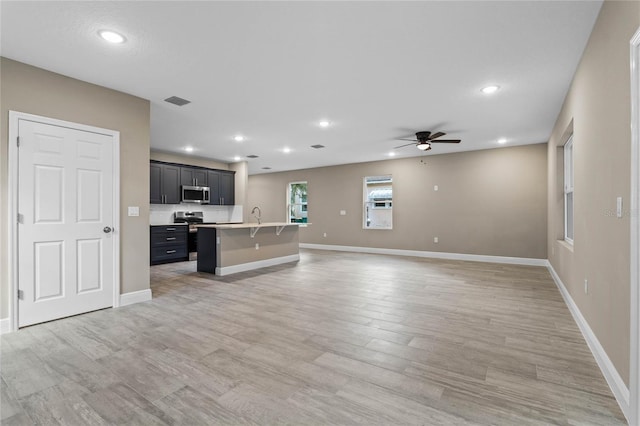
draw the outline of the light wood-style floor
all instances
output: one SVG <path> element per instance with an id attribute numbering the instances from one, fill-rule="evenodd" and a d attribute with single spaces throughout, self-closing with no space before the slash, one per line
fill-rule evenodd
<path id="1" fill-rule="evenodd" d="M 30 327 L 1 337 L 1 424 L 137 424 L 141 425 L 258 424 L 411 424 L 434 425 L 467 424 L 593 424 L 606 425 L 625 424 L 623 416 L 569 312 L 545 268 L 305 250 L 300 262 L 224 277 L 195 273 L 195 261 L 152 267 L 153 301 L 115 309 L 110 309 Z"/>

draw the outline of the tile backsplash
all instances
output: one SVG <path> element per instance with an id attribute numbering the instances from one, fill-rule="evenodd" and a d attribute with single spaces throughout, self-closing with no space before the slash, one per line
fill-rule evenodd
<path id="1" fill-rule="evenodd" d="M 189 204 L 173 204 L 169 205 L 159 204 L 150 204 L 150 225 L 160 225 L 173 223 L 175 211 L 202 211 L 204 216 L 204 222 L 226 223 L 229 222 L 243 222 L 243 208 L 241 205 L 227 206 L 201 205 Z"/>

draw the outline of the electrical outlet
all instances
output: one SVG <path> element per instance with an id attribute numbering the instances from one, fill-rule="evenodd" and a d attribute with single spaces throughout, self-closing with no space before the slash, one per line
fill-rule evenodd
<path id="1" fill-rule="evenodd" d="M 438 191 L 439 189 L 438 185 L 434 185 L 434 191 Z"/>
<path id="2" fill-rule="evenodd" d="M 439 241 L 438 237 L 434 237 L 434 243 L 438 243 Z"/>
<path id="3" fill-rule="evenodd" d="M 588 281 L 586 278 L 584 281 L 584 290 L 585 294 L 588 294 L 589 287 L 588 286 Z"/>
<path id="4" fill-rule="evenodd" d="M 340 210 L 340 214 L 341 216 L 345 216 L 346 214 L 346 210 Z"/>
<path id="5" fill-rule="evenodd" d="M 258 250 L 259 250 L 259 243 L 256 243 L 255 245 L 255 249 Z"/>
<path id="6" fill-rule="evenodd" d="M 327 232 L 323 233 L 323 237 L 326 238 L 327 237 L 327 233 L 325 233 Z"/>

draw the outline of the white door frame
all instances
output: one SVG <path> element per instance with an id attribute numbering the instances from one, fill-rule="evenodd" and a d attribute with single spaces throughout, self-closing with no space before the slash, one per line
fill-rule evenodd
<path id="1" fill-rule="evenodd" d="M 629 404 L 629 424 L 639 424 L 640 420 L 640 290 L 640 220 L 639 216 L 640 212 L 640 77 L 640 27 L 630 41 L 631 107 L 631 183 L 630 206 L 630 319 L 630 366 L 629 389 L 630 393 Z"/>
<path id="2" fill-rule="evenodd" d="M 8 168 L 8 188 L 9 220 L 8 227 L 9 231 L 8 248 L 9 286 L 8 290 L 9 306 L 9 331 L 18 331 L 18 301 L 17 297 L 18 281 L 18 226 L 17 222 L 18 212 L 18 149 L 17 144 L 19 120 L 25 120 L 111 136 L 113 141 L 114 188 L 113 219 L 113 275 L 114 279 L 113 302 L 113 308 L 118 307 L 120 303 L 120 241 L 119 237 L 120 223 L 120 166 L 119 162 L 120 142 L 120 133 L 116 131 L 25 113 L 14 111 L 9 111 Z"/>

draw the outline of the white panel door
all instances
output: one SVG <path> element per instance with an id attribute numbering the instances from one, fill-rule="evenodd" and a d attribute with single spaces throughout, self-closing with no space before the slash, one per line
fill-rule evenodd
<path id="1" fill-rule="evenodd" d="M 21 293 L 18 304 L 18 323 L 20 327 L 112 306 L 114 281 L 113 264 L 113 214 L 114 192 L 113 181 L 114 165 L 112 136 L 19 119 L 18 130 L 20 140 L 18 174 L 18 209 L 21 219 L 18 229 L 18 287 Z"/>

